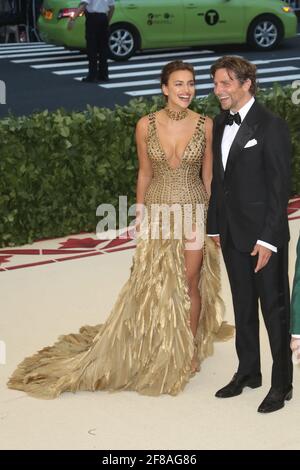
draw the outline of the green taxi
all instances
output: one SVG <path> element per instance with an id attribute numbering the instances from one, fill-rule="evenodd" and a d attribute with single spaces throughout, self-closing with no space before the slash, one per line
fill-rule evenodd
<path id="1" fill-rule="evenodd" d="M 242 43 L 248 43 L 253 49 L 268 50 L 275 48 L 283 39 L 295 36 L 297 31 L 297 18 L 292 8 L 281 0 L 116 0 L 115 12 L 111 21 L 109 45 L 111 57 L 115 60 L 126 60 L 138 50 L 158 48 L 172 48 L 207 45 Z M 41 37 L 44 41 L 72 48 L 85 49 L 84 16 L 78 18 L 72 31 L 67 29 L 68 19 L 74 15 L 74 10 L 79 4 L 79 0 L 44 0 L 42 9 L 38 24 Z"/>

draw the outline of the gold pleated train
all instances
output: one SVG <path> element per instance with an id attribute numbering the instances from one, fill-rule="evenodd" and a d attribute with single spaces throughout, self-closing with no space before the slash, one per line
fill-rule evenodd
<path id="1" fill-rule="evenodd" d="M 199 363 L 213 353 L 213 340 L 226 340 L 232 336 L 233 328 L 222 321 L 223 306 L 219 295 L 220 283 L 219 253 L 212 241 L 206 236 L 203 263 L 199 287 L 201 295 L 201 312 L 197 335 L 193 337 L 190 327 L 190 302 L 185 274 L 184 247 L 182 240 L 144 240 L 138 239 L 129 278 L 122 289 L 108 319 L 104 324 L 93 326 L 83 326 L 78 333 L 61 336 L 53 346 L 44 348 L 32 356 L 24 359 L 13 373 L 8 383 L 8 387 L 23 391 L 32 396 L 44 399 L 51 399 L 66 391 L 87 390 L 91 391 L 102 390 L 114 391 L 119 390 L 134 390 L 144 395 L 177 394 L 185 387 L 191 376 L 191 362 L 196 350 Z"/>

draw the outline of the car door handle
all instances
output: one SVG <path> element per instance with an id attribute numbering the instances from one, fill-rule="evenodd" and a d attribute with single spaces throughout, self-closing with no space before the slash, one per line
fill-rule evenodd
<path id="1" fill-rule="evenodd" d="M 135 4 L 130 4 L 125 8 L 130 9 L 137 9 L 137 5 Z"/>
<path id="2" fill-rule="evenodd" d="M 197 8 L 197 5 L 192 3 L 189 4 L 185 7 L 188 9 L 193 9 Z"/>

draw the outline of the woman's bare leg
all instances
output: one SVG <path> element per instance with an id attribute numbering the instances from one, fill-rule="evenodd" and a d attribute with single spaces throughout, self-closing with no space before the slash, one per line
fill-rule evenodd
<path id="1" fill-rule="evenodd" d="M 188 291 L 191 302 L 190 319 L 190 325 L 193 336 L 195 337 L 197 332 L 201 308 L 201 298 L 199 290 L 200 273 L 203 260 L 203 249 L 186 249 L 184 253 L 185 259 L 186 275 L 187 279 Z M 196 351 L 192 360 L 191 367 L 191 371 L 194 372 L 198 370 L 199 365 L 198 363 Z"/>
<path id="2" fill-rule="evenodd" d="M 200 272 L 202 264 L 203 256 L 203 250 L 185 250 L 185 261 L 188 290 L 191 302 L 191 306 L 190 323 L 193 336 L 196 336 L 198 325 L 201 307 L 201 299 L 199 289 L 198 287 L 200 279 Z"/>

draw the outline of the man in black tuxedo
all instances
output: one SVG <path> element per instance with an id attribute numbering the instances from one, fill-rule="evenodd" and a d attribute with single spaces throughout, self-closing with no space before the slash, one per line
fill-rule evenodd
<path id="1" fill-rule="evenodd" d="M 291 144 L 286 123 L 255 101 L 256 85 L 256 66 L 242 58 L 226 56 L 219 59 L 210 69 L 214 82 L 214 91 L 219 100 L 223 111 L 214 119 L 213 142 L 214 157 L 212 191 L 208 212 L 207 233 L 221 247 L 231 287 L 236 325 L 236 348 L 240 366 L 230 382 L 216 393 L 216 397 L 225 398 L 241 395 L 244 387 L 257 388 L 262 382 L 260 360 L 258 303 L 259 298 L 270 344 L 273 360 L 271 389 L 259 407 L 258 412 L 266 413 L 278 410 L 292 397 L 292 365 L 290 348 L 289 319 L 288 248 L 289 234 L 287 212 L 290 184 L 290 166 Z"/>

